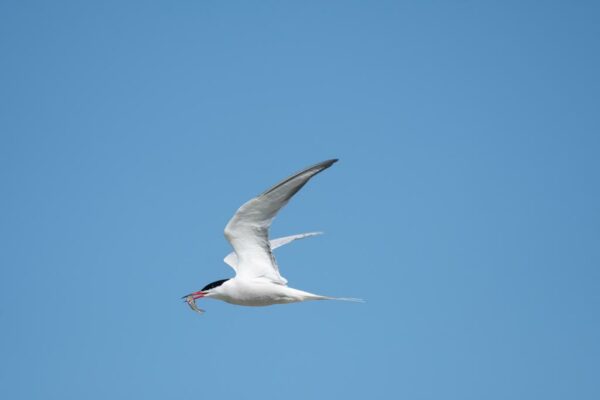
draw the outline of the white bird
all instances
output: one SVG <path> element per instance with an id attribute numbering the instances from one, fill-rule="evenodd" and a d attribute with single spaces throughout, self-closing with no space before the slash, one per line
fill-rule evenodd
<path id="1" fill-rule="evenodd" d="M 195 301 L 201 298 L 213 298 L 237 305 L 252 306 L 263 306 L 315 300 L 332 300 L 363 301 L 359 299 L 347 298 L 338 298 L 313 294 L 287 286 L 287 280 L 282 277 L 272 251 L 295 240 L 320 234 L 320 231 L 283 237 L 269 241 L 269 228 L 275 216 L 300 189 L 314 176 L 334 164 L 338 159 L 331 159 L 307 168 L 282 181 L 260 195 L 242 205 L 227 224 L 224 232 L 234 251 L 225 257 L 224 262 L 233 268 L 236 274 L 234 278 L 218 280 L 207 285 L 201 290 L 182 297 L 197 312 L 205 311 L 197 307 Z"/>

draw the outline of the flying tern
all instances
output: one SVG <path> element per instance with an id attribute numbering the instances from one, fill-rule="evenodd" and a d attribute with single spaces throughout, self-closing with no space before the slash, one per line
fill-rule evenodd
<path id="1" fill-rule="evenodd" d="M 301 188 L 314 176 L 334 164 L 338 159 L 331 159 L 309 167 L 285 179 L 258 196 L 248 201 L 240 207 L 225 227 L 224 235 L 235 251 L 226 256 L 223 261 L 235 270 L 235 278 L 223 279 L 210 283 L 200 290 L 182 297 L 193 310 L 201 313 L 205 311 L 197 307 L 196 300 L 203 298 L 211 298 L 221 300 L 232 304 L 248 306 L 265 306 L 277 304 L 283 304 L 313 300 L 330 300 L 363 301 L 359 299 L 333 297 L 314 294 L 287 286 L 287 280 L 281 275 L 272 250 L 296 240 L 321 234 L 318 232 L 305 233 L 269 240 L 269 228 L 276 215 Z"/>

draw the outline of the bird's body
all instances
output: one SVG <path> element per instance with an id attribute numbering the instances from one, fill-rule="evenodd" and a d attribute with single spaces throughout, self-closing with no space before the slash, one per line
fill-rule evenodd
<path id="1" fill-rule="evenodd" d="M 199 291 L 183 297 L 193 310 L 202 312 L 195 304 L 196 300 L 203 297 L 221 300 L 232 304 L 248 306 L 263 306 L 315 300 L 340 300 L 361 301 L 356 299 L 323 296 L 288 287 L 286 279 L 282 277 L 272 252 L 276 248 L 298 239 L 317 235 L 317 232 L 294 235 L 272 240 L 268 239 L 268 231 L 272 221 L 279 211 L 312 177 L 330 166 L 338 160 L 334 159 L 322 162 L 306 169 L 284 180 L 257 197 L 250 200 L 238 209 L 225 228 L 225 236 L 235 250 L 225 257 L 224 261 L 233 268 L 236 273 L 235 277 L 212 282 Z"/>
<path id="2" fill-rule="evenodd" d="M 277 304 L 284 304 L 309 300 L 324 300 L 329 298 L 313 294 L 296 289 L 283 285 L 274 283 L 267 279 L 260 278 L 252 279 L 245 279 L 236 277 L 227 281 L 220 286 L 214 289 L 206 297 L 218 299 L 232 304 L 250 306 L 265 306 Z"/>

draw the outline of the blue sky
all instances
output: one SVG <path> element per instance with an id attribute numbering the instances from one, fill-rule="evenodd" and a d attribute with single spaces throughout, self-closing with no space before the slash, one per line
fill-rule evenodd
<path id="1" fill-rule="evenodd" d="M 600 399 L 599 363 L 600 237 L 599 6 L 594 2 L 352 1 L 310 2 L 265 1 L 65 2 L 4 1 L 0 6 L 0 184 L 0 322 L 0 397 L 10 399 L 320 398 L 485 399 Z M 271 232 L 277 236 L 322 229 L 327 234 L 295 243 L 276 251 L 282 271 L 293 287 L 328 295 L 366 298 L 367 304 L 321 302 L 262 308 L 238 307 L 213 301 L 202 302 L 206 315 L 193 314 L 178 297 L 232 273 L 221 259 L 230 250 L 221 230 L 239 205 L 299 169 L 334 156 L 341 161 L 309 183 L 277 218 Z"/>

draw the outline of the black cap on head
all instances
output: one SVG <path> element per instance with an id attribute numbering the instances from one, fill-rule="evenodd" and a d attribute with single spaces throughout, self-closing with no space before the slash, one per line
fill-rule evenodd
<path id="1" fill-rule="evenodd" d="M 222 285 L 224 283 L 230 279 L 223 279 L 210 283 L 200 290 L 202 291 L 206 291 L 217 287 Z"/>

